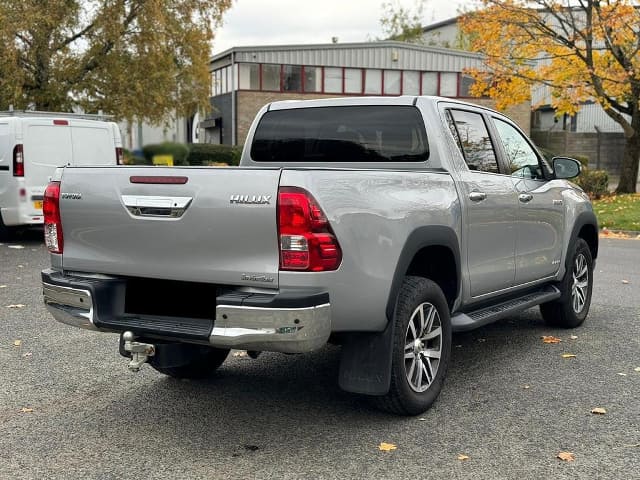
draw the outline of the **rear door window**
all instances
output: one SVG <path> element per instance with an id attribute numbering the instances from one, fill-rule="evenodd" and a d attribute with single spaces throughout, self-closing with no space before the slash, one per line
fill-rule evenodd
<path id="1" fill-rule="evenodd" d="M 251 149 L 251 158 L 257 162 L 422 162 L 427 160 L 429 155 L 426 131 L 422 117 L 418 109 L 411 106 L 390 106 L 347 106 L 276 110 L 267 112 L 261 119 L 255 132 Z"/>
<path id="2" fill-rule="evenodd" d="M 486 125 L 481 114 L 474 112 L 463 110 L 452 109 L 447 111 L 447 118 L 451 132 L 462 152 L 469 170 L 495 173 L 499 173 L 497 159 L 493 145 Z"/>

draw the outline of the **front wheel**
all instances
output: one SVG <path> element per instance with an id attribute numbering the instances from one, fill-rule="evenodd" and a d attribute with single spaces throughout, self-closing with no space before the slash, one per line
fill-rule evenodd
<path id="1" fill-rule="evenodd" d="M 432 281 L 421 277 L 409 276 L 404 279 L 399 295 L 394 318 L 394 332 L 390 389 L 386 395 L 373 398 L 379 408 L 394 414 L 405 415 L 418 415 L 430 408 L 442 389 L 447 370 L 451 352 L 451 326 L 449 310 L 445 296 L 439 286 Z"/>
<path id="2" fill-rule="evenodd" d="M 561 297 L 557 300 L 540 305 L 540 310 L 543 318 L 548 325 L 566 328 L 575 328 L 583 323 L 589 311 L 593 284 L 593 259 L 588 245 L 584 239 L 578 238 L 570 252 L 564 279 L 557 285 L 561 292 Z"/>

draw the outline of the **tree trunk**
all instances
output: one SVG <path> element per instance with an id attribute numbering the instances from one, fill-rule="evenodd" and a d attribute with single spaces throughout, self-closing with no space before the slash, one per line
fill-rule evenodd
<path id="1" fill-rule="evenodd" d="M 636 193 L 636 186 L 638 179 L 638 174 L 640 155 L 640 134 L 634 133 L 631 137 L 627 137 L 624 149 L 622 165 L 620 176 L 620 180 L 615 193 L 619 194 L 626 193 Z"/>

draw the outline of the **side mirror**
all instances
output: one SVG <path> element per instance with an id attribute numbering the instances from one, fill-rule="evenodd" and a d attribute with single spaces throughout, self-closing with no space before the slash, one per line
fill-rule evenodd
<path id="1" fill-rule="evenodd" d="M 565 157 L 554 157 L 552 160 L 552 165 L 554 172 L 554 178 L 559 179 L 569 179 L 577 177 L 581 171 L 581 164 L 576 160 L 571 158 Z"/>

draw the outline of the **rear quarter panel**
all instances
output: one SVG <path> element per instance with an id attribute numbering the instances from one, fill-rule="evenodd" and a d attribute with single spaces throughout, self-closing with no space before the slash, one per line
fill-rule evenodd
<path id="1" fill-rule="evenodd" d="M 410 234 L 421 226 L 436 225 L 450 228 L 460 239 L 461 217 L 460 205 L 452 177 L 444 172 L 422 171 L 286 169 L 282 173 L 281 186 L 299 186 L 311 192 L 327 216 L 342 248 L 343 260 L 337 271 L 320 273 L 280 272 L 280 291 L 314 287 L 325 288 L 329 291 L 332 311 L 332 330 L 336 332 L 345 331 L 381 331 L 388 322 L 385 312 L 394 275 L 403 248 Z"/>

